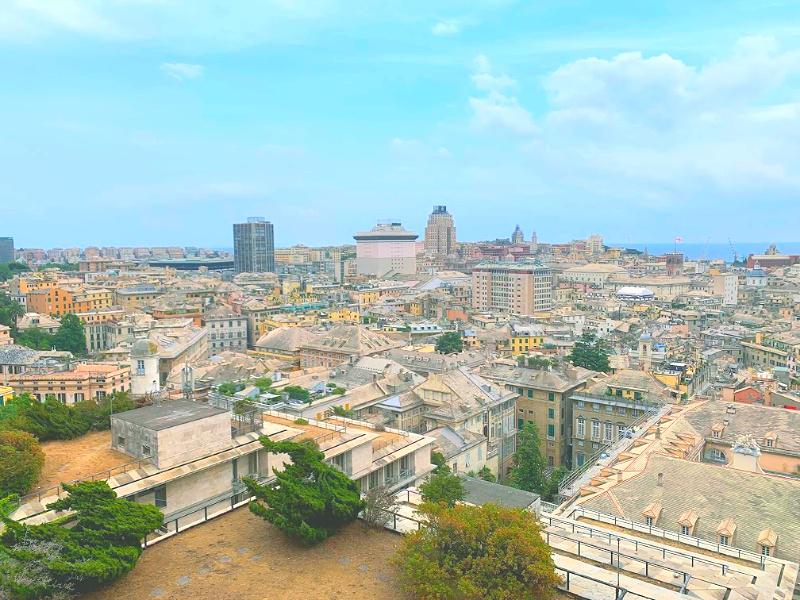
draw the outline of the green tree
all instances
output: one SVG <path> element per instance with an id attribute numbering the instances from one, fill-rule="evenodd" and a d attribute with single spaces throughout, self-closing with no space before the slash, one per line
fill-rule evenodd
<path id="1" fill-rule="evenodd" d="M 353 410 L 347 409 L 343 406 L 339 405 L 332 406 L 332 411 L 334 415 L 347 418 L 353 418 Z"/>
<path id="2" fill-rule="evenodd" d="M 83 355 L 87 354 L 84 327 L 78 316 L 68 313 L 61 317 L 60 325 L 58 330 L 53 337 L 53 344 L 58 350 L 71 352 L 76 355 Z"/>
<path id="3" fill-rule="evenodd" d="M 0 263 L 0 282 L 6 281 L 18 274 L 30 270 L 25 264 L 17 262 L 12 262 L 10 263 Z"/>
<path id="4" fill-rule="evenodd" d="M 604 342 L 592 333 L 586 331 L 580 339 L 576 341 L 570 354 L 569 359 L 574 365 L 595 371 L 602 372 L 608 372 L 610 369 L 608 356 L 609 352 Z"/>
<path id="5" fill-rule="evenodd" d="M 49 505 L 49 509 L 71 512 L 70 517 L 38 525 L 25 525 L 1 516 L 5 528 L 0 538 L 0 589 L 13 598 L 27 599 L 60 597 L 90 592 L 130 571 L 135 565 L 142 552 L 141 541 L 150 533 L 163 524 L 163 516 L 157 507 L 119 498 L 105 482 L 85 482 L 74 485 L 62 484 L 69 495 Z"/>
<path id="6" fill-rule="evenodd" d="M 287 393 L 291 399 L 300 400 L 304 402 L 310 402 L 310 392 L 304 388 L 300 386 L 294 385 L 285 387 L 282 391 Z"/>
<path id="7" fill-rule="evenodd" d="M 41 271 L 48 269 L 58 269 L 61 271 L 67 272 L 78 271 L 80 266 L 79 263 L 67 263 L 69 262 L 59 263 L 49 262 L 38 266 L 37 270 Z"/>
<path id="8" fill-rule="evenodd" d="M 15 341 L 19 344 L 33 349 L 42 351 L 51 350 L 54 346 L 54 336 L 41 328 L 33 327 L 20 331 L 16 336 Z"/>
<path id="9" fill-rule="evenodd" d="M 448 467 L 444 466 L 435 471 L 429 475 L 425 482 L 420 485 L 420 492 L 424 501 L 432 503 L 441 504 L 452 507 L 458 502 L 465 498 L 466 492 L 462 480 L 457 476 L 452 473 Z"/>
<path id="10" fill-rule="evenodd" d="M 533 369 L 542 370 L 554 366 L 554 361 L 544 357 L 538 356 L 528 356 L 527 359 L 527 367 Z"/>
<path id="11" fill-rule="evenodd" d="M 273 382 L 271 378 L 267 377 L 259 377 L 252 382 L 259 390 L 262 394 L 270 391 Z"/>
<path id="12" fill-rule="evenodd" d="M 15 330 L 17 319 L 24 314 L 24 308 L 9 295 L 4 292 L 0 292 L 0 324 L 5 325 Z"/>
<path id="13" fill-rule="evenodd" d="M 225 382 L 217 386 L 217 391 L 222 394 L 226 396 L 233 396 L 240 390 L 244 389 L 244 385 L 239 383 L 229 382 Z"/>
<path id="14" fill-rule="evenodd" d="M 0 498 L 12 494 L 22 495 L 28 492 L 37 481 L 44 463 L 44 455 L 37 439 L 29 433 L 21 431 L 7 430 L 0 432 Z"/>
<path id="15" fill-rule="evenodd" d="M 485 464 L 477 473 L 477 477 L 485 481 L 492 482 L 496 482 L 497 478 Z"/>
<path id="16" fill-rule="evenodd" d="M 289 441 L 274 442 L 263 436 L 259 439 L 269 453 L 288 454 L 292 461 L 283 470 L 275 472 L 276 481 L 263 485 L 250 478 L 243 479 L 250 494 L 256 498 L 249 506 L 251 511 L 279 528 L 291 537 L 308 544 L 318 543 L 333 534 L 339 527 L 355 520 L 364 506 L 359 494 L 359 486 L 342 472 L 325 462 L 325 455 L 311 442 L 298 443 Z"/>
<path id="17" fill-rule="evenodd" d="M 395 560 L 400 572 L 400 584 L 411 597 L 427 600 L 506 600 L 510 599 L 531 600 L 548 600 L 554 597 L 561 580 L 556 573 L 550 549 L 541 536 L 539 523 L 534 514 L 518 509 L 503 508 L 495 505 L 473 506 L 464 504 L 449 508 L 439 505 L 423 505 L 423 512 L 427 525 L 405 537 Z"/>
<path id="18" fill-rule="evenodd" d="M 457 353 L 462 351 L 463 347 L 463 342 L 459 332 L 447 332 L 438 337 L 436 344 L 436 351 L 445 354 Z"/>
<path id="19" fill-rule="evenodd" d="M 535 423 L 527 422 L 517 438 L 517 449 L 513 458 L 513 465 L 510 477 L 513 487 L 537 493 L 546 501 L 554 500 L 558 494 L 558 485 L 565 475 L 565 470 L 561 467 L 553 470 L 549 470 L 544 456 L 541 451 L 539 434 Z"/>

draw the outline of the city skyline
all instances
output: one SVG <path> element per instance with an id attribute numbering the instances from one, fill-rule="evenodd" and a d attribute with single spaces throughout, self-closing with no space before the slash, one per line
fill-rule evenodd
<path id="1" fill-rule="evenodd" d="M 800 182 L 792 171 L 798 160 L 800 42 L 788 24 L 799 15 L 793 3 L 776 3 L 761 11 L 744 2 L 729 6 L 684 2 L 649 4 L 646 10 L 626 1 L 598 9 L 589 3 L 456 2 L 384 4 L 370 12 L 349 8 L 333 1 L 298 3 L 239 3 L 224 12 L 211 0 L 184 7 L 151 3 L 12 3 L 0 8 L 0 59 L 5 75 L 1 153 L 4 167 L 0 221 L 19 246 L 198 244 L 229 247 L 229 225 L 251 214 L 263 214 L 276 225 L 276 244 L 340 244 L 381 217 L 392 216 L 421 234 L 431 205 L 446 204 L 456 217 L 462 240 L 505 237 L 516 222 L 552 241 L 584 237 L 599 231 L 611 240 L 667 242 L 679 235 L 688 241 L 795 240 Z"/>

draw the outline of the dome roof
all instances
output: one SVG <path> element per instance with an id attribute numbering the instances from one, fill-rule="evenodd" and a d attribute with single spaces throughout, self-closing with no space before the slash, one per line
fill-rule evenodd
<path id="1" fill-rule="evenodd" d="M 156 344 L 147 339 L 138 339 L 133 345 L 131 349 L 131 357 L 136 358 L 142 358 L 156 355 L 158 351 Z"/>
<path id="2" fill-rule="evenodd" d="M 624 296 L 649 298 L 654 296 L 654 293 L 649 289 L 645 287 L 631 286 L 625 286 L 617 289 L 617 296 Z"/>

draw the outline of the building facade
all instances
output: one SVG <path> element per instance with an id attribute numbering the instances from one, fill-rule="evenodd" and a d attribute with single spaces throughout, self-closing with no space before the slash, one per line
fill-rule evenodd
<path id="1" fill-rule="evenodd" d="M 15 254 L 14 241 L 12 237 L 0 237 L 0 264 L 9 263 L 15 261 Z"/>
<path id="2" fill-rule="evenodd" d="M 456 231 L 453 218 L 447 211 L 445 205 L 438 205 L 433 207 L 433 212 L 430 214 L 425 231 L 425 238 L 424 245 L 426 253 L 438 256 L 446 256 L 454 253 L 456 248 Z"/>
<path id="3" fill-rule="evenodd" d="M 547 311 L 553 309 L 553 276 L 550 268 L 538 264 L 510 263 L 495 263 L 476 266 L 472 274 L 472 307 L 479 311 L 496 311 L 522 315 L 532 315 L 537 312 Z"/>
<path id="4" fill-rule="evenodd" d="M 238 273 L 249 272 L 253 273 L 264 272 L 275 272 L 274 230 L 272 224 L 261 217 L 249 217 L 246 223 L 233 224 L 234 246 L 234 271 Z"/>
<path id="5" fill-rule="evenodd" d="M 359 275 L 381 276 L 391 272 L 402 274 L 416 274 L 416 244 L 417 234 L 404 229 L 400 222 L 390 222 L 388 223 L 379 223 L 369 231 L 357 233 L 354 237 L 356 241 L 356 251 L 357 271 Z"/>
<path id="6" fill-rule="evenodd" d="M 130 392 L 130 366 L 104 363 L 96 364 L 80 364 L 70 371 L 38 374 L 39 373 L 26 373 L 8 376 L 8 382 L 18 395 L 27 393 L 41 402 L 50 395 L 65 404 L 71 405 L 77 402 L 93 399 L 101 399 L 116 392 Z"/>
<path id="7" fill-rule="evenodd" d="M 203 323 L 208 330 L 208 343 L 209 355 L 213 356 L 226 351 L 243 352 L 247 349 L 247 317 L 228 311 L 213 311 L 204 315 Z"/>

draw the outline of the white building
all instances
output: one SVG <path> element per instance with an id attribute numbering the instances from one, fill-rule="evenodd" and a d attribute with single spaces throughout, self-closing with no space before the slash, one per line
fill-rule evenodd
<path id="1" fill-rule="evenodd" d="M 401 223 L 395 221 L 387 223 L 379 223 L 368 232 L 360 232 L 355 235 L 356 245 L 357 271 L 359 275 L 382 276 L 391 272 L 402 274 L 416 274 L 416 244 L 417 234 L 404 229 Z"/>
<path id="2" fill-rule="evenodd" d="M 131 393 L 133 397 L 138 397 L 157 393 L 160 389 L 159 363 L 158 350 L 156 344 L 147 339 L 138 339 L 131 348 Z"/>

